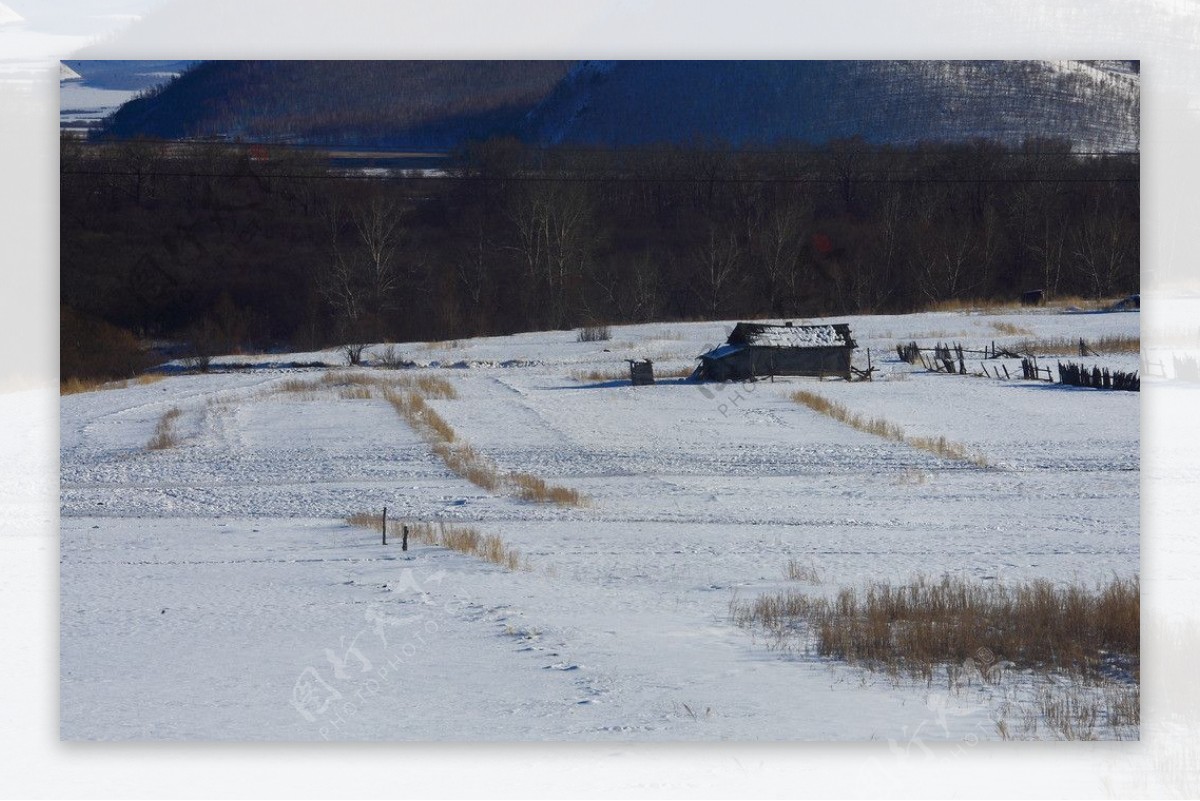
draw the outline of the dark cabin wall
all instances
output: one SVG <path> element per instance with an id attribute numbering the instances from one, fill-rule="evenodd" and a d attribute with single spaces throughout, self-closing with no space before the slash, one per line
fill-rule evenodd
<path id="1" fill-rule="evenodd" d="M 840 375 L 850 377 L 851 350 L 846 348 L 775 348 L 750 346 L 720 359 L 704 359 L 708 377 L 715 381 L 740 380 L 771 375 L 790 376 L 809 376 Z"/>

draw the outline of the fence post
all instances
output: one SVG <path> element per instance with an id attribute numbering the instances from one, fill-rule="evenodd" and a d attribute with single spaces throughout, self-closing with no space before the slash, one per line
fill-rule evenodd
<path id="1" fill-rule="evenodd" d="M 382 543 L 385 547 L 387 544 L 387 506 L 383 507 L 382 522 Z"/>
<path id="2" fill-rule="evenodd" d="M 408 551 L 408 538 L 409 530 L 407 524 L 402 525 L 402 551 Z"/>

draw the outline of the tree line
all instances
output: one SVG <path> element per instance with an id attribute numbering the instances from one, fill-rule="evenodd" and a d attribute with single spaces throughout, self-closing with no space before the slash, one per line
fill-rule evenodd
<path id="1" fill-rule="evenodd" d="M 470 143 L 436 173 L 348 174 L 317 153 L 277 147 L 137 140 L 96 145 L 63 137 L 61 157 L 61 303 L 75 315 L 100 320 L 148 340 L 177 340 L 210 352 L 305 349 L 358 342 L 421 341 L 608 323 L 906 312 L 957 299 L 1013 300 L 1024 290 L 1043 289 L 1048 296 L 1104 297 L 1137 292 L 1139 268 L 1139 192 L 1137 155 L 1074 153 L 1065 141 L 1037 140 L 1012 148 L 985 141 L 897 148 L 873 146 L 856 139 L 762 150 L 735 150 L 712 143 L 631 150 L 533 148 L 510 139 Z"/>

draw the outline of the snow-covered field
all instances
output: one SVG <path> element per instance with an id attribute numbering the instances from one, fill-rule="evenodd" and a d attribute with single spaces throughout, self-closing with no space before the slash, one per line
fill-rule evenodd
<path id="1" fill-rule="evenodd" d="M 450 471 L 384 399 L 274 392 L 283 382 L 320 373 L 269 366 L 281 361 L 340 360 L 336 352 L 235 359 L 263 363 L 259 369 L 191 375 L 61 398 L 61 734 L 66 739 L 733 740 L 883 739 L 904 750 L 926 740 L 998 739 L 998 723 L 1031 690 L 1027 677 L 954 688 L 889 678 L 777 645 L 729 621 L 730 602 L 785 588 L 832 594 L 842 587 L 946 574 L 987 582 L 1038 578 L 1089 583 L 1139 573 L 1139 395 L 930 373 L 896 360 L 896 342 L 1006 343 L 1029 337 L 1138 336 L 1138 313 L 1068 314 L 1040 311 L 841 318 L 880 371 L 872 383 L 795 378 L 741 385 L 695 385 L 670 377 L 648 387 L 579 378 L 589 371 L 623 371 L 626 358 L 653 358 L 658 373 L 693 366 L 696 354 L 723 340 L 734 322 L 614 326 L 611 341 L 580 343 L 572 330 L 397 347 L 404 357 L 452 383 L 459 397 L 429 402 L 466 442 L 506 470 L 531 473 L 589 496 L 582 508 L 538 504 L 482 490 Z M 521 551 L 530 569 L 513 571 L 455 552 L 417 543 L 406 553 L 344 518 L 386 506 L 390 519 L 465 522 Z M 859 413 L 900 423 L 911 436 L 944 436 L 986 456 L 989 468 L 951 461 L 847 427 L 788 399 L 797 388 L 815 391 Z M 148 451 L 156 425 L 177 407 L 179 446 Z M 789 559 L 816 567 L 819 583 L 796 583 L 784 575 Z M 1126 370 L 1139 369 L 1137 354 L 1085 360 Z"/>

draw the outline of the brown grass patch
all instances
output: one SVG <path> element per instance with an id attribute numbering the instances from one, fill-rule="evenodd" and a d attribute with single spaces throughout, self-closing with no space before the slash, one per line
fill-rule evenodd
<path id="1" fill-rule="evenodd" d="M 145 373 L 130 379 L 108 381 L 104 380 L 72 377 L 60 383 L 60 395 L 68 395 L 94 391 L 127 388 L 131 386 L 141 386 L 153 384 L 163 380 L 165 376 L 160 373 Z"/>
<path id="2" fill-rule="evenodd" d="M 465 443 L 454 445 L 443 441 L 433 445 L 434 453 L 439 456 L 449 469 L 476 485 L 490 492 L 498 491 L 503 484 L 494 464 L 488 459 Z"/>
<path id="3" fill-rule="evenodd" d="M 359 512 L 352 514 L 346 518 L 346 522 L 353 526 L 379 529 L 382 524 L 382 514 Z"/>
<path id="4" fill-rule="evenodd" d="M 415 385 L 426 397 L 440 399 L 457 399 L 458 395 L 450 381 L 437 376 L 423 375 L 415 378 Z"/>
<path id="5" fill-rule="evenodd" d="M 947 576 L 936 582 L 920 577 L 900 586 L 876 582 L 865 590 L 841 589 L 835 598 L 815 597 L 793 590 L 765 595 L 753 601 L 731 604 L 731 617 L 740 626 L 758 626 L 780 633 L 808 632 L 815 635 L 817 653 L 872 668 L 930 678 L 936 665 L 960 665 L 987 653 L 986 666 L 1005 662 L 1019 669 L 1054 671 L 1096 679 L 1121 671 L 1136 681 L 1140 673 L 1140 580 L 1115 578 L 1092 589 L 1078 584 L 1059 586 L 1043 579 L 1011 585 L 975 583 Z"/>
<path id="6" fill-rule="evenodd" d="M 498 535 L 484 535 L 471 526 L 428 522 L 394 521 L 389 524 L 389 534 L 396 538 L 401 532 L 401 526 L 408 526 L 410 538 L 415 541 L 434 546 L 442 547 L 479 558 L 513 571 L 530 569 L 528 562 L 519 551 L 507 546 Z M 351 515 L 345 519 L 351 525 L 367 528 L 379 529 L 382 524 L 382 515 L 359 512 Z"/>
<path id="7" fill-rule="evenodd" d="M 843 405 L 811 391 L 799 390 L 791 394 L 792 400 L 855 429 L 932 453 L 942 458 L 965 462 L 980 467 L 988 467 L 989 463 L 983 455 L 970 451 L 965 445 L 948 440 L 944 437 L 918 437 L 906 435 L 901 426 L 882 418 L 870 418 L 852 412 Z"/>
<path id="8" fill-rule="evenodd" d="M 173 407 L 164 413 L 156 425 L 155 433 L 146 445 L 147 450 L 161 450 L 176 447 L 180 442 L 180 438 L 176 429 L 176 422 L 182 413 L 178 407 Z"/>
<path id="9" fill-rule="evenodd" d="M 117 383 L 96 379 L 89 379 L 74 377 L 60 382 L 60 395 L 64 396 L 68 395 L 113 388 Z"/>
<path id="10" fill-rule="evenodd" d="M 562 486 L 549 484 L 539 477 L 525 473 L 512 473 L 507 477 L 517 489 L 517 493 L 522 499 L 541 503 L 553 503 L 566 506 L 585 506 L 586 500 L 578 491 Z"/>
<path id="11" fill-rule="evenodd" d="M 433 443 L 454 443 L 456 435 L 451 425 L 427 404 L 423 396 L 414 391 L 398 391 L 390 388 L 384 391 L 384 396 L 401 416 L 425 439 Z"/>

